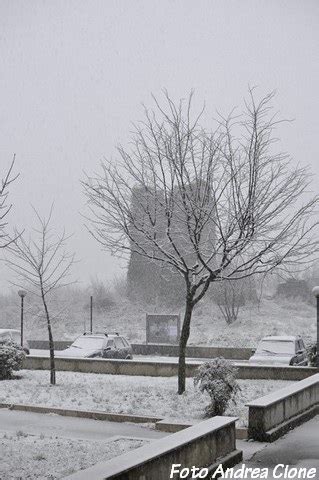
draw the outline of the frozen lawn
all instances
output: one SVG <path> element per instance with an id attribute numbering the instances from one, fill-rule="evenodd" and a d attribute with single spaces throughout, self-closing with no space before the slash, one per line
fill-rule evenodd
<path id="1" fill-rule="evenodd" d="M 21 379 L 0 381 L 0 403 L 14 403 L 75 408 L 86 410 L 101 410 L 113 413 L 122 413 L 146 415 L 187 419 L 203 419 L 204 408 L 208 402 L 208 395 L 200 393 L 198 389 L 194 388 L 192 379 L 187 379 L 187 391 L 181 396 L 177 396 L 177 379 L 168 377 L 140 377 L 91 374 L 68 372 L 57 372 L 57 385 L 52 388 L 49 384 L 49 371 L 32 371 L 24 370 L 19 373 Z M 240 416 L 240 425 L 247 425 L 247 417 L 248 409 L 244 406 L 247 402 L 289 385 L 293 382 L 281 381 L 247 380 L 239 380 L 241 390 L 236 400 L 236 405 L 232 404 L 227 410 L 226 415 Z"/>
<path id="2" fill-rule="evenodd" d="M 120 439 L 108 442 L 96 441 L 71 440 L 63 438 L 28 435 L 19 430 L 15 435 L 0 433 L 0 479 L 10 480 L 59 479 L 81 469 L 87 468 L 97 462 L 106 460 L 119 455 L 131 449 L 140 447 L 145 443 L 141 440 Z"/>

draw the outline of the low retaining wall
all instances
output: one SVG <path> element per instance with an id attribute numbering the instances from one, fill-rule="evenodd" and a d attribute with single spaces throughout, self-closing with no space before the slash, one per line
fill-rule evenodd
<path id="1" fill-rule="evenodd" d="M 142 415 L 121 414 L 105 412 L 98 410 L 85 410 L 66 408 L 48 406 L 38 405 L 16 404 L 4 403 L 0 403 L 0 408 L 7 408 L 11 410 L 30 412 L 45 414 L 54 414 L 62 416 L 91 419 L 105 421 L 115 422 L 146 423 L 153 423 L 155 426 L 157 422 L 162 420 L 162 418 Z"/>
<path id="2" fill-rule="evenodd" d="M 49 342 L 44 340 L 28 340 L 29 345 L 31 349 L 48 350 L 49 350 Z M 69 347 L 73 342 L 72 340 L 68 341 L 54 341 L 54 349 L 57 350 L 63 350 Z"/>
<path id="3" fill-rule="evenodd" d="M 261 441 L 273 441 L 290 429 L 300 424 L 319 413 L 319 373 L 297 383 L 248 403 L 249 411 L 249 420 L 248 437 Z"/>
<path id="4" fill-rule="evenodd" d="M 241 360 L 248 360 L 252 354 L 252 348 L 246 348 L 217 347 L 209 346 L 188 346 L 186 350 L 186 356 L 194 358 L 208 358 L 223 357 L 228 359 Z M 155 355 L 177 357 L 179 353 L 179 349 L 178 345 L 160 344 L 132 344 L 133 353 L 137 355 Z M 49 342 L 42 340 L 29 340 L 29 344 L 31 349 L 49 350 Z M 62 350 L 68 347 L 73 341 L 55 341 L 55 350 Z"/>
<path id="5" fill-rule="evenodd" d="M 227 359 L 242 360 L 248 360 L 252 355 L 252 348 L 237 348 L 225 347 L 203 346 L 190 346 L 192 345 L 186 347 L 186 356 L 193 358 L 208 358 L 223 357 Z M 179 354 L 179 345 L 157 344 L 132 344 L 133 352 L 138 355 L 159 355 L 177 357 Z"/>
<path id="6" fill-rule="evenodd" d="M 241 364 L 237 363 L 235 364 L 238 369 L 238 373 L 237 377 L 240 379 L 280 380 L 291 381 L 299 381 L 307 378 L 319 372 L 318 368 L 310 367 L 280 366 L 255 365 L 251 364 Z"/>
<path id="7" fill-rule="evenodd" d="M 169 479 L 173 464 L 181 465 L 180 469 L 194 466 L 202 468 L 207 467 L 210 471 L 214 471 L 220 463 L 229 468 L 242 460 L 242 452 L 236 449 L 235 426 L 236 418 L 228 417 L 215 417 L 198 424 L 142 447 L 105 462 L 101 462 L 90 468 L 80 471 L 65 478 L 65 480 L 107 480 L 115 479 L 120 480 L 138 480 L 145 479 L 160 480 Z M 180 478 L 176 473 L 173 478 Z"/>
<path id="8" fill-rule="evenodd" d="M 88 373 L 110 374 L 119 375 L 156 376 L 168 377 L 177 376 L 178 370 L 178 364 L 164 361 L 141 361 L 127 360 L 93 359 L 61 358 L 56 357 L 55 361 L 57 370 L 64 371 L 70 371 Z M 292 367 L 270 366 L 257 366 L 246 364 L 236 364 L 238 371 L 238 378 L 243 379 L 290 380 L 295 381 L 304 379 L 317 373 L 318 369 L 310 367 Z M 49 370 L 49 358 L 29 355 L 25 358 L 23 368 L 33 370 Z M 202 363 L 186 363 L 186 377 L 193 377 L 197 368 Z"/>

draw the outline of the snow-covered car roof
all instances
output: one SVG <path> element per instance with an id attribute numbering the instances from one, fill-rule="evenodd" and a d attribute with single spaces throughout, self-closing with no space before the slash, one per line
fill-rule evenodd
<path id="1" fill-rule="evenodd" d="M 107 338 L 114 337 L 119 337 L 123 336 L 118 334 L 119 333 L 109 333 L 105 332 L 105 333 L 100 332 L 94 333 L 85 332 L 79 336 L 82 337 L 82 336 L 89 337 L 98 337 L 96 338 L 105 337 L 109 337 Z"/>

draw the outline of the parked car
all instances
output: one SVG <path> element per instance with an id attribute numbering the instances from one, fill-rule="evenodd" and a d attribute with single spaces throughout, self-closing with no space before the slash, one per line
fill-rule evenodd
<path id="1" fill-rule="evenodd" d="M 56 355 L 62 357 L 98 358 L 125 359 L 133 359 L 132 351 L 132 347 L 125 337 L 116 333 L 112 334 L 104 333 L 84 333 L 75 340 L 67 349 L 57 352 Z"/>
<path id="2" fill-rule="evenodd" d="M 249 360 L 249 363 L 269 365 L 293 365 L 304 366 L 308 364 L 308 358 L 306 348 L 302 339 L 300 336 L 269 336 L 262 339 L 253 355 Z"/>
<path id="3" fill-rule="evenodd" d="M 9 329 L 0 329 L 0 342 L 9 341 L 14 343 L 18 345 L 21 345 L 21 333 L 19 330 Z M 28 342 L 24 339 L 23 345 L 23 349 L 27 355 L 30 353 L 30 348 Z"/>

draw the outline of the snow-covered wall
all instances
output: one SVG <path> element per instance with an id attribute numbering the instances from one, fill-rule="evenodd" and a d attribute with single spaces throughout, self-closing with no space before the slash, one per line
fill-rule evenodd
<path id="1" fill-rule="evenodd" d="M 253 401 L 248 404 L 249 410 L 249 422 L 248 437 L 262 441 L 273 441 L 295 426 L 300 424 L 319 413 L 319 373 L 294 384 Z"/>
<path id="2" fill-rule="evenodd" d="M 169 479 L 173 464 L 181 464 L 183 468 L 190 468 L 195 465 L 200 468 L 209 467 L 213 470 L 220 464 L 234 465 L 242 460 L 242 452 L 236 449 L 235 418 L 229 417 L 215 417 L 151 443 L 106 462 L 102 462 L 90 468 L 66 477 L 65 480 L 99 480 L 116 479 L 139 480 L 143 478 L 155 480 Z"/>

